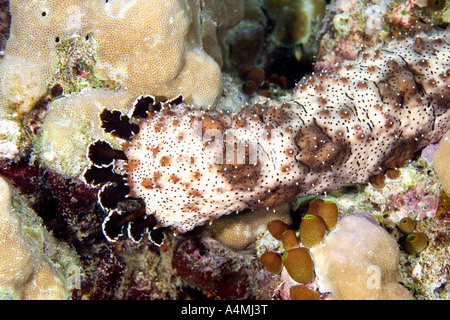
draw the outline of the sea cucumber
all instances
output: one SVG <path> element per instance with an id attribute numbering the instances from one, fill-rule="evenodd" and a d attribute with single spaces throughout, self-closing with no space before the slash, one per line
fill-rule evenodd
<path id="1" fill-rule="evenodd" d="M 450 128 L 449 89 L 450 63 L 450 30 L 433 28 L 407 37 L 395 39 L 383 47 L 362 51 L 357 59 L 340 64 L 334 73 L 317 73 L 303 79 L 297 84 L 291 101 L 283 102 L 268 100 L 264 103 L 246 106 L 236 113 L 226 113 L 215 110 L 202 111 L 191 108 L 179 99 L 159 104 L 151 97 L 144 96 L 137 100 L 137 104 L 148 103 L 151 112 L 135 126 L 123 115 L 115 117 L 121 121 L 104 120 L 104 126 L 119 132 L 131 129 L 128 141 L 123 144 L 123 153 L 115 161 L 115 170 L 123 173 L 122 178 L 115 172 L 103 189 L 112 195 L 116 189 L 126 197 L 144 199 L 147 216 L 153 215 L 157 219 L 156 227 L 170 227 L 181 233 L 223 215 L 248 209 L 271 208 L 305 194 L 312 194 L 333 190 L 341 186 L 367 182 L 370 176 L 381 173 L 383 170 L 400 166 L 422 148 L 437 141 Z M 93 164 L 85 174 L 86 180 L 94 184 L 93 171 L 102 170 Z M 114 115 L 110 110 L 104 110 L 101 116 Z"/>

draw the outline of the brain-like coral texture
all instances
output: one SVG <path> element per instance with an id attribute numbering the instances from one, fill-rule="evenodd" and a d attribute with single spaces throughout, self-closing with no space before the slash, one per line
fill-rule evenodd
<path id="1" fill-rule="evenodd" d="M 159 111 L 151 112 L 146 120 L 141 121 L 139 131 L 122 147 L 128 160 L 120 166 L 127 172 L 126 183 L 130 189 L 130 196 L 145 199 L 147 214 L 154 214 L 162 226 L 172 226 L 180 232 L 184 232 L 219 216 L 246 209 L 273 208 L 298 196 L 332 190 L 344 185 L 366 182 L 370 176 L 401 165 L 423 147 L 438 141 L 449 128 L 450 113 L 449 108 L 449 31 L 435 29 L 427 33 L 422 32 L 414 36 L 393 41 L 383 49 L 372 49 L 361 53 L 358 59 L 341 64 L 333 74 L 314 74 L 298 83 L 292 100 L 284 102 L 269 100 L 265 103 L 247 106 L 237 113 L 195 110 L 183 104 L 167 103 Z"/>

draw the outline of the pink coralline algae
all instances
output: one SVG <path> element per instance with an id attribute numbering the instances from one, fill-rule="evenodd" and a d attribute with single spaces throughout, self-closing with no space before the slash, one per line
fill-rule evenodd
<path id="1" fill-rule="evenodd" d="M 146 215 L 153 215 L 157 221 L 153 226 L 171 227 L 178 232 L 185 232 L 223 215 L 248 209 L 273 208 L 298 196 L 329 191 L 344 185 L 366 182 L 370 176 L 381 173 L 384 169 L 395 168 L 412 158 L 417 151 L 432 143 L 436 143 L 449 128 L 450 30 L 436 29 L 392 41 L 381 49 L 370 49 L 361 53 L 357 59 L 340 64 L 334 73 L 315 74 L 298 82 L 292 101 L 280 102 L 269 100 L 264 103 L 244 107 L 239 112 L 227 113 L 213 110 L 203 111 L 190 108 L 178 98 L 165 103 L 156 103 L 152 97 L 141 97 L 134 105 L 142 105 L 144 99 L 150 110 L 137 125 L 130 123 L 124 114 L 103 110 L 104 127 L 129 139 L 123 146 L 123 154 L 118 155 L 114 170 L 125 172 L 124 176 L 113 173 L 105 188 L 104 200 L 112 194 L 121 194 L 129 198 L 140 198 L 145 201 Z M 95 172 L 104 172 L 93 165 L 84 175 L 88 182 L 95 183 Z M 104 164 L 109 165 L 112 159 L 108 158 Z"/>
<path id="2" fill-rule="evenodd" d="M 421 220 L 430 217 L 434 216 L 439 206 L 439 198 L 434 194 L 427 194 L 423 187 L 418 185 L 410 189 L 409 191 L 402 195 L 393 194 L 389 197 L 387 205 L 389 207 L 394 207 L 398 212 L 399 210 L 398 216 L 405 216 L 409 213 L 414 213 L 413 216 L 417 219 Z"/>

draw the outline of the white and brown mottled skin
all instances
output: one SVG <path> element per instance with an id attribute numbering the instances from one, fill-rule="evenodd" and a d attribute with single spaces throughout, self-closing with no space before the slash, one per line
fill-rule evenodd
<path id="1" fill-rule="evenodd" d="M 423 33 L 407 38 L 394 40 L 381 49 L 364 51 L 358 59 L 340 65 L 335 73 L 314 74 L 298 82 L 292 101 L 283 103 L 268 100 L 265 104 L 249 106 L 234 114 L 195 110 L 183 104 L 166 107 L 140 123 L 140 132 L 123 146 L 129 162 L 122 164 L 128 175 L 127 183 L 131 189 L 130 196 L 145 199 L 147 213 L 155 215 L 161 226 L 169 226 L 178 232 L 186 232 L 219 216 L 246 209 L 271 208 L 301 195 L 319 193 L 346 185 L 366 182 L 370 176 L 380 173 L 384 169 L 400 166 L 424 146 L 437 142 L 450 126 L 450 57 L 450 31 L 435 29 L 427 34 Z M 217 159 L 226 159 L 219 152 L 238 149 L 245 151 L 229 163 L 222 164 Z M 246 145 L 242 149 L 225 142 L 223 147 L 221 143 L 232 137 Z M 254 150 L 258 151 L 258 159 L 253 158 Z"/>

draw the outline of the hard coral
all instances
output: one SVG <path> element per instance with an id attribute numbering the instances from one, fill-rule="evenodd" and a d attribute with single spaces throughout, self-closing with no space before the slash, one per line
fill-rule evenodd
<path id="1" fill-rule="evenodd" d="M 450 131 L 448 131 L 440 141 L 439 146 L 435 153 L 433 157 L 433 166 L 435 171 L 443 186 L 443 190 L 445 191 L 447 195 L 450 195 L 450 135 Z"/>
<path id="2" fill-rule="evenodd" d="M 398 282 L 397 277 L 400 255 L 398 245 L 394 239 L 368 215 L 351 215 L 342 218 L 336 227 L 326 238 L 323 244 L 311 249 L 316 271 L 319 281 L 319 287 L 322 292 L 331 292 L 330 299 L 411 299 L 412 295 Z"/>
<path id="3" fill-rule="evenodd" d="M 26 230 L 32 231 L 32 237 L 36 238 L 37 230 L 45 236 L 38 236 L 47 258 L 55 266 L 62 266 L 58 269 L 66 274 L 71 299 L 111 299 L 118 296 L 118 291 L 124 279 L 125 262 L 123 256 L 116 247 L 105 242 L 101 226 L 104 219 L 104 213 L 96 202 L 98 189 L 90 188 L 80 181 L 65 178 L 50 170 L 41 168 L 36 165 L 21 162 L 7 167 L 0 167 L 0 174 L 4 175 L 24 194 L 34 195 L 26 201 L 39 218 L 26 224 Z M 44 228 L 41 224 L 50 232 L 53 237 L 48 237 L 45 232 L 38 230 Z M 61 244 L 70 244 L 70 251 Z M 24 224 L 30 219 L 21 217 Z M 18 205 L 14 208 L 23 208 Z M 56 245 L 52 244 L 56 241 Z"/>
<path id="4" fill-rule="evenodd" d="M 200 3 L 194 0 L 148 1 L 90 1 L 74 0 L 41 2 L 11 0 L 10 7 L 12 17 L 10 35 L 0 67 L 1 113 L 13 117 L 20 116 L 30 111 L 43 94 L 47 91 L 57 70 L 58 47 L 67 39 L 78 37 L 87 41 L 94 39 L 94 44 L 88 49 L 93 51 L 96 62 L 93 71 L 100 78 L 118 83 L 125 90 L 136 95 L 143 91 L 157 95 L 169 96 L 183 94 L 188 102 L 203 107 L 215 104 L 221 93 L 222 85 L 219 64 L 204 51 L 202 40 L 202 21 L 199 15 Z"/>
<path id="5" fill-rule="evenodd" d="M 10 35 L 5 50 L 5 55 L 0 64 L 0 86 L 2 95 L 0 112 L 6 114 L 13 112 L 12 116 L 20 116 L 29 111 L 32 107 L 47 90 L 47 86 L 55 69 L 56 63 L 56 48 L 61 37 L 69 37 L 74 33 L 86 33 L 86 21 L 81 12 L 87 10 L 87 6 L 80 0 L 50 3 L 45 3 L 33 1 L 14 1 L 10 1 L 11 21 Z M 38 42 L 34 39 L 43 39 Z M 28 50 L 23 50 L 24 45 Z"/>
<path id="6" fill-rule="evenodd" d="M 267 223 L 275 219 L 281 223 L 291 223 L 291 219 L 289 215 L 289 205 L 284 204 L 274 210 L 270 210 L 263 209 L 250 212 L 243 212 L 237 215 L 227 215 L 215 220 L 211 223 L 210 230 L 214 239 L 215 239 L 227 247 L 233 250 L 242 252 L 248 250 L 254 246 L 254 243 L 259 234 L 265 230 Z"/>
<path id="7" fill-rule="evenodd" d="M 310 36 L 313 34 L 313 29 L 318 27 L 316 25 L 321 20 L 325 11 L 326 2 L 322 0 L 304 1 L 292 0 L 264 0 L 263 2 L 269 16 L 275 20 L 275 38 L 282 44 L 291 46 L 299 44 L 305 44 Z"/>
<path id="8" fill-rule="evenodd" d="M 97 53 L 98 63 L 95 69 L 101 77 L 122 82 L 124 87 L 135 93 L 146 92 L 155 95 L 162 95 L 168 97 L 183 94 L 188 102 L 200 106 L 214 105 L 221 93 L 221 72 L 217 63 L 203 50 L 202 39 L 198 14 L 200 9 L 197 1 L 175 0 L 161 2 L 154 0 L 132 2 L 126 1 L 111 1 L 105 4 L 97 5 L 93 12 L 96 23 L 93 35 L 97 42 Z"/>
<path id="9" fill-rule="evenodd" d="M 2 178 L 0 178 L 0 289 L 0 299 L 68 299 L 68 290 L 66 280 L 62 273 L 56 269 L 53 265 L 48 262 L 39 246 L 39 241 L 32 239 L 38 235 L 27 235 L 23 227 L 20 219 L 13 209 L 11 201 L 11 188 L 7 182 Z"/>

